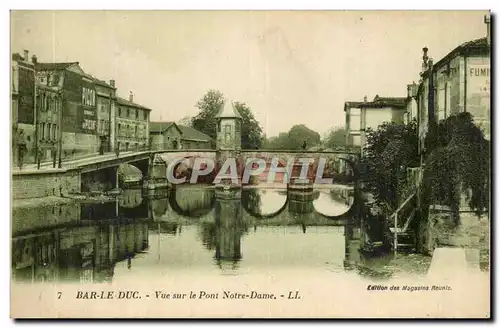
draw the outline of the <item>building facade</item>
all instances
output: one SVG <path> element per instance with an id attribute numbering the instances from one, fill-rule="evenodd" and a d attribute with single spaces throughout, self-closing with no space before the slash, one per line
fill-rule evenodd
<path id="1" fill-rule="evenodd" d="M 56 160 L 61 149 L 61 141 L 62 99 L 61 92 L 55 88 L 45 84 L 39 84 L 37 80 L 36 91 L 36 109 L 37 125 L 36 129 L 38 137 L 36 141 L 37 145 L 38 153 L 41 162 L 53 160 Z"/>
<path id="2" fill-rule="evenodd" d="M 405 121 L 405 117 L 407 106 L 407 97 L 381 97 L 376 95 L 372 102 L 368 102 L 366 96 L 363 102 L 346 102 L 344 108 L 346 115 L 346 145 L 349 147 L 359 147 L 362 155 L 366 142 L 366 133 L 368 129 L 376 129 L 381 125 L 387 122 L 402 123 Z"/>
<path id="3" fill-rule="evenodd" d="M 141 105 L 134 103 L 133 95 L 131 92 L 128 100 L 123 98 L 117 97 L 117 104 L 118 112 L 116 116 L 116 146 L 119 150 L 124 151 L 145 149 L 149 147 L 149 122 L 151 109 L 145 107 Z"/>
<path id="4" fill-rule="evenodd" d="M 182 147 L 181 140 L 181 136 L 182 132 L 178 126 L 175 122 L 150 122 L 149 133 L 149 142 L 152 150 L 180 149 Z"/>
<path id="5" fill-rule="evenodd" d="M 100 151 L 102 153 L 112 151 L 114 150 L 115 142 L 115 128 L 116 106 L 116 94 L 115 81 L 111 80 L 109 84 L 103 81 L 96 79 L 94 79 L 96 86 L 97 117 L 97 133 L 100 139 L 101 146 Z"/>
<path id="6" fill-rule="evenodd" d="M 346 131 L 346 147 L 361 147 L 361 112 L 360 105 L 364 102 L 350 101 L 344 103 L 344 110 L 346 118 L 346 123 L 345 127 Z M 367 102 L 367 98 L 365 95 L 364 101 Z"/>
<path id="7" fill-rule="evenodd" d="M 35 161 L 36 137 L 35 133 L 36 127 L 36 115 L 35 110 L 36 102 L 35 91 L 36 93 L 35 80 L 35 67 L 33 63 L 29 58 L 29 53 L 26 49 L 23 56 L 17 53 L 12 54 L 11 67 L 11 106 L 12 128 L 12 164 L 19 164 L 20 160 L 24 163 Z"/>
<path id="8" fill-rule="evenodd" d="M 213 142 L 211 137 L 191 127 L 183 125 L 177 125 L 181 131 L 181 141 L 183 149 L 213 149 Z"/>
<path id="9" fill-rule="evenodd" d="M 417 95 L 420 149 L 425 151 L 425 137 L 428 131 L 429 120 L 432 119 L 438 122 L 454 114 L 462 112 L 470 112 L 474 118 L 475 123 L 482 129 L 486 139 L 490 139 L 490 90 L 491 78 L 490 69 L 491 47 L 488 37 L 478 39 L 463 43 L 449 53 L 435 64 L 428 56 L 428 49 L 424 47 L 421 79 Z"/>
<path id="10" fill-rule="evenodd" d="M 96 86 L 94 78 L 84 72 L 80 67 L 78 62 L 69 62 L 67 63 L 38 63 L 35 65 L 37 72 L 37 84 L 49 86 L 51 89 L 59 91 L 62 97 L 61 128 L 62 132 L 61 136 L 62 140 L 62 157 L 67 158 L 81 155 L 98 154 L 101 144 L 97 131 L 97 115 Z"/>
<path id="11" fill-rule="evenodd" d="M 216 149 L 224 151 L 232 151 L 230 150 L 241 151 L 241 126 L 242 120 L 241 116 L 236 108 L 235 108 L 233 103 L 224 103 L 220 111 L 216 117 L 217 125 L 217 132 Z"/>

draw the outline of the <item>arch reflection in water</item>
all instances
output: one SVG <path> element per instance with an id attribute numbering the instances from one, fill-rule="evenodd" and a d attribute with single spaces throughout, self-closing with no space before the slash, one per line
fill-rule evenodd
<path id="1" fill-rule="evenodd" d="M 337 217 L 342 215 L 348 212 L 351 207 L 353 203 L 353 198 L 352 189 L 348 188 L 337 187 L 333 187 L 329 189 L 321 189 L 316 191 L 316 194 L 312 203 L 316 211 L 320 214 L 327 217 Z"/>
<path id="2" fill-rule="evenodd" d="M 170 207 L 178 214 L 190 218 L 200 218 L 212 211 L 215 203 L 215 190 L 211 188 L 206 188 L 195 186 L 183 185 L 185 186 L 179 186 L 170 192 L 169 197 L 169 201 Z"/>
<path id="3" fill-rule="evenodd" d="M 245 211 L 255 218 L 272 218 L 281 214 L 287 205 L 288 199 L 287 190 L 277 190 L 253 188 L 242 190 L 242 204 Z"/>

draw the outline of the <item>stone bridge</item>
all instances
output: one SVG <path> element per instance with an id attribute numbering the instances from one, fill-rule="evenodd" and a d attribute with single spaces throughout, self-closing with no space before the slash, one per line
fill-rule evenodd
<path id="1" fill-rule="evenodd" d="M 160 180 L 160 187 L 167 187 L 166 170 L 169 164 L 175 159 L 184 158 L 189 165 L 194 164 L 194 159 L 200 157 L 216 160 L 216 150 L 170 150 L 168 151 L 152 151 L 130 152 L 114 156 L 103 156 L 75 161 L 66 165 L 72 170 L 78 171 L 81 176 L 81 190 L 107 190 L 119 187 L 118 170 L 119 166 L 126 163 L 137 167 L 145 178 L 149 181 Z M 269 169 L 272 159 L 277 158 L 279 167 L 286 167 L 290 159 L 308 158 L 313 167 L 318 164 L 320 158 L 325 158 L 325 167 L 326 177 L 334 177 L 334 183 L 345 183 L 344 179 L 346 175 L 354 175 L 356 162 L 359 154 L 355 153 L 336 151 L 329 152 L 265 150 L 241 150 L 240 159 L 244 161 L 251 158 L 260 158 L 265 160 Z"/>
<path id="2" fill-rule="evenodd" d="M 359 154 L 355 153 L 335 151 L 329 152 L 303 151 L 261 150 L 242 150 L 239 155 L 240 164 L 244 166 L 247 160 L 256 158 L 265 160 L 267 166 L 260 179 L 265 179 L 273 161 L 274 160 L 278 167 L 287 168 L 291 163 L 298 162 L 299 158 L 309 160 L 309 170 L 308 177 L 315 178 L 320 159 L 324 159 L 324 170 L 323 177 L 333 178 L 335 184 L 347 184 L 346 177 L 350 176 L 352 182 L 354 177 L 355 167 Z M 179 170 L 192 170 L 194 165 L 194 159 L 199 158 L 211 159 L 216 162 L 216 151 L 181 151 L 155 152 L 155 161 L 159 167 L 164 166 L 163 168 L 156 168 L 156 172 L 151 172 L 149 176 L 151 179 L 166 177 L 166 168 L 174 161 L 179 164 L 174 167 L 174 171 L 180 174 Z M 185 166 L 181 169 L 177 168 L 182 165 Z M 182 163 L 178 163 L 180 159 L 183 159 Z M 287 173 L 292 173 L 287 170 Z"/>

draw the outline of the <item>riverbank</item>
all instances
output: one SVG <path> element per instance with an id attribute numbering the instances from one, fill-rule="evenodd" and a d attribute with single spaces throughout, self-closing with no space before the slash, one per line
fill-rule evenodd
<path id="1" fill-rule="evenodd" d="M 37 207 L 52 206 L 66 204 L 75 202 L 75 200 L 67 198 L 56 196 L 49 196 L 45 197 L 36 198 L 20 199 L 13 199 L 11 203 L 11 208 L 24 208 Z"/>

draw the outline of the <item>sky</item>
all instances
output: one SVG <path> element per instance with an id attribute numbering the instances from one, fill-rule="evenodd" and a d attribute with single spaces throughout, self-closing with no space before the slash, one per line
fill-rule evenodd
<path id="1" fill-rule="evenodd" d="M 27 48 L 30 57 L 35 53 L 39 62 L 58 62 L 77 61 L 85 72 L 103 80 L 115 79 L 119 95 L 126 98 L 131 90 L 134 94 L 134 101 L 152 109 L 151 121 L 177 121 L 187 116 L 195 116 L 199 111 L 194 105 L 211 88 L 222 92 L 228 100 L 248 103 L 267 136 L 275 136 L 297 124 L 303 124 L 323 135 L 330 129 L 345 125 L 344 101 L 362 101 L 365 95 L 371 100 L 375 95 L 401 97 L 406 96 L 406 85 L 418 81 L 421 68 L 423 46 L 429 47 L 429 56 L 437 61 L 463 42 L 486 36 L 485 11 L 147 11 L 11 11 L 11 52 L 22 52 Z"/>

